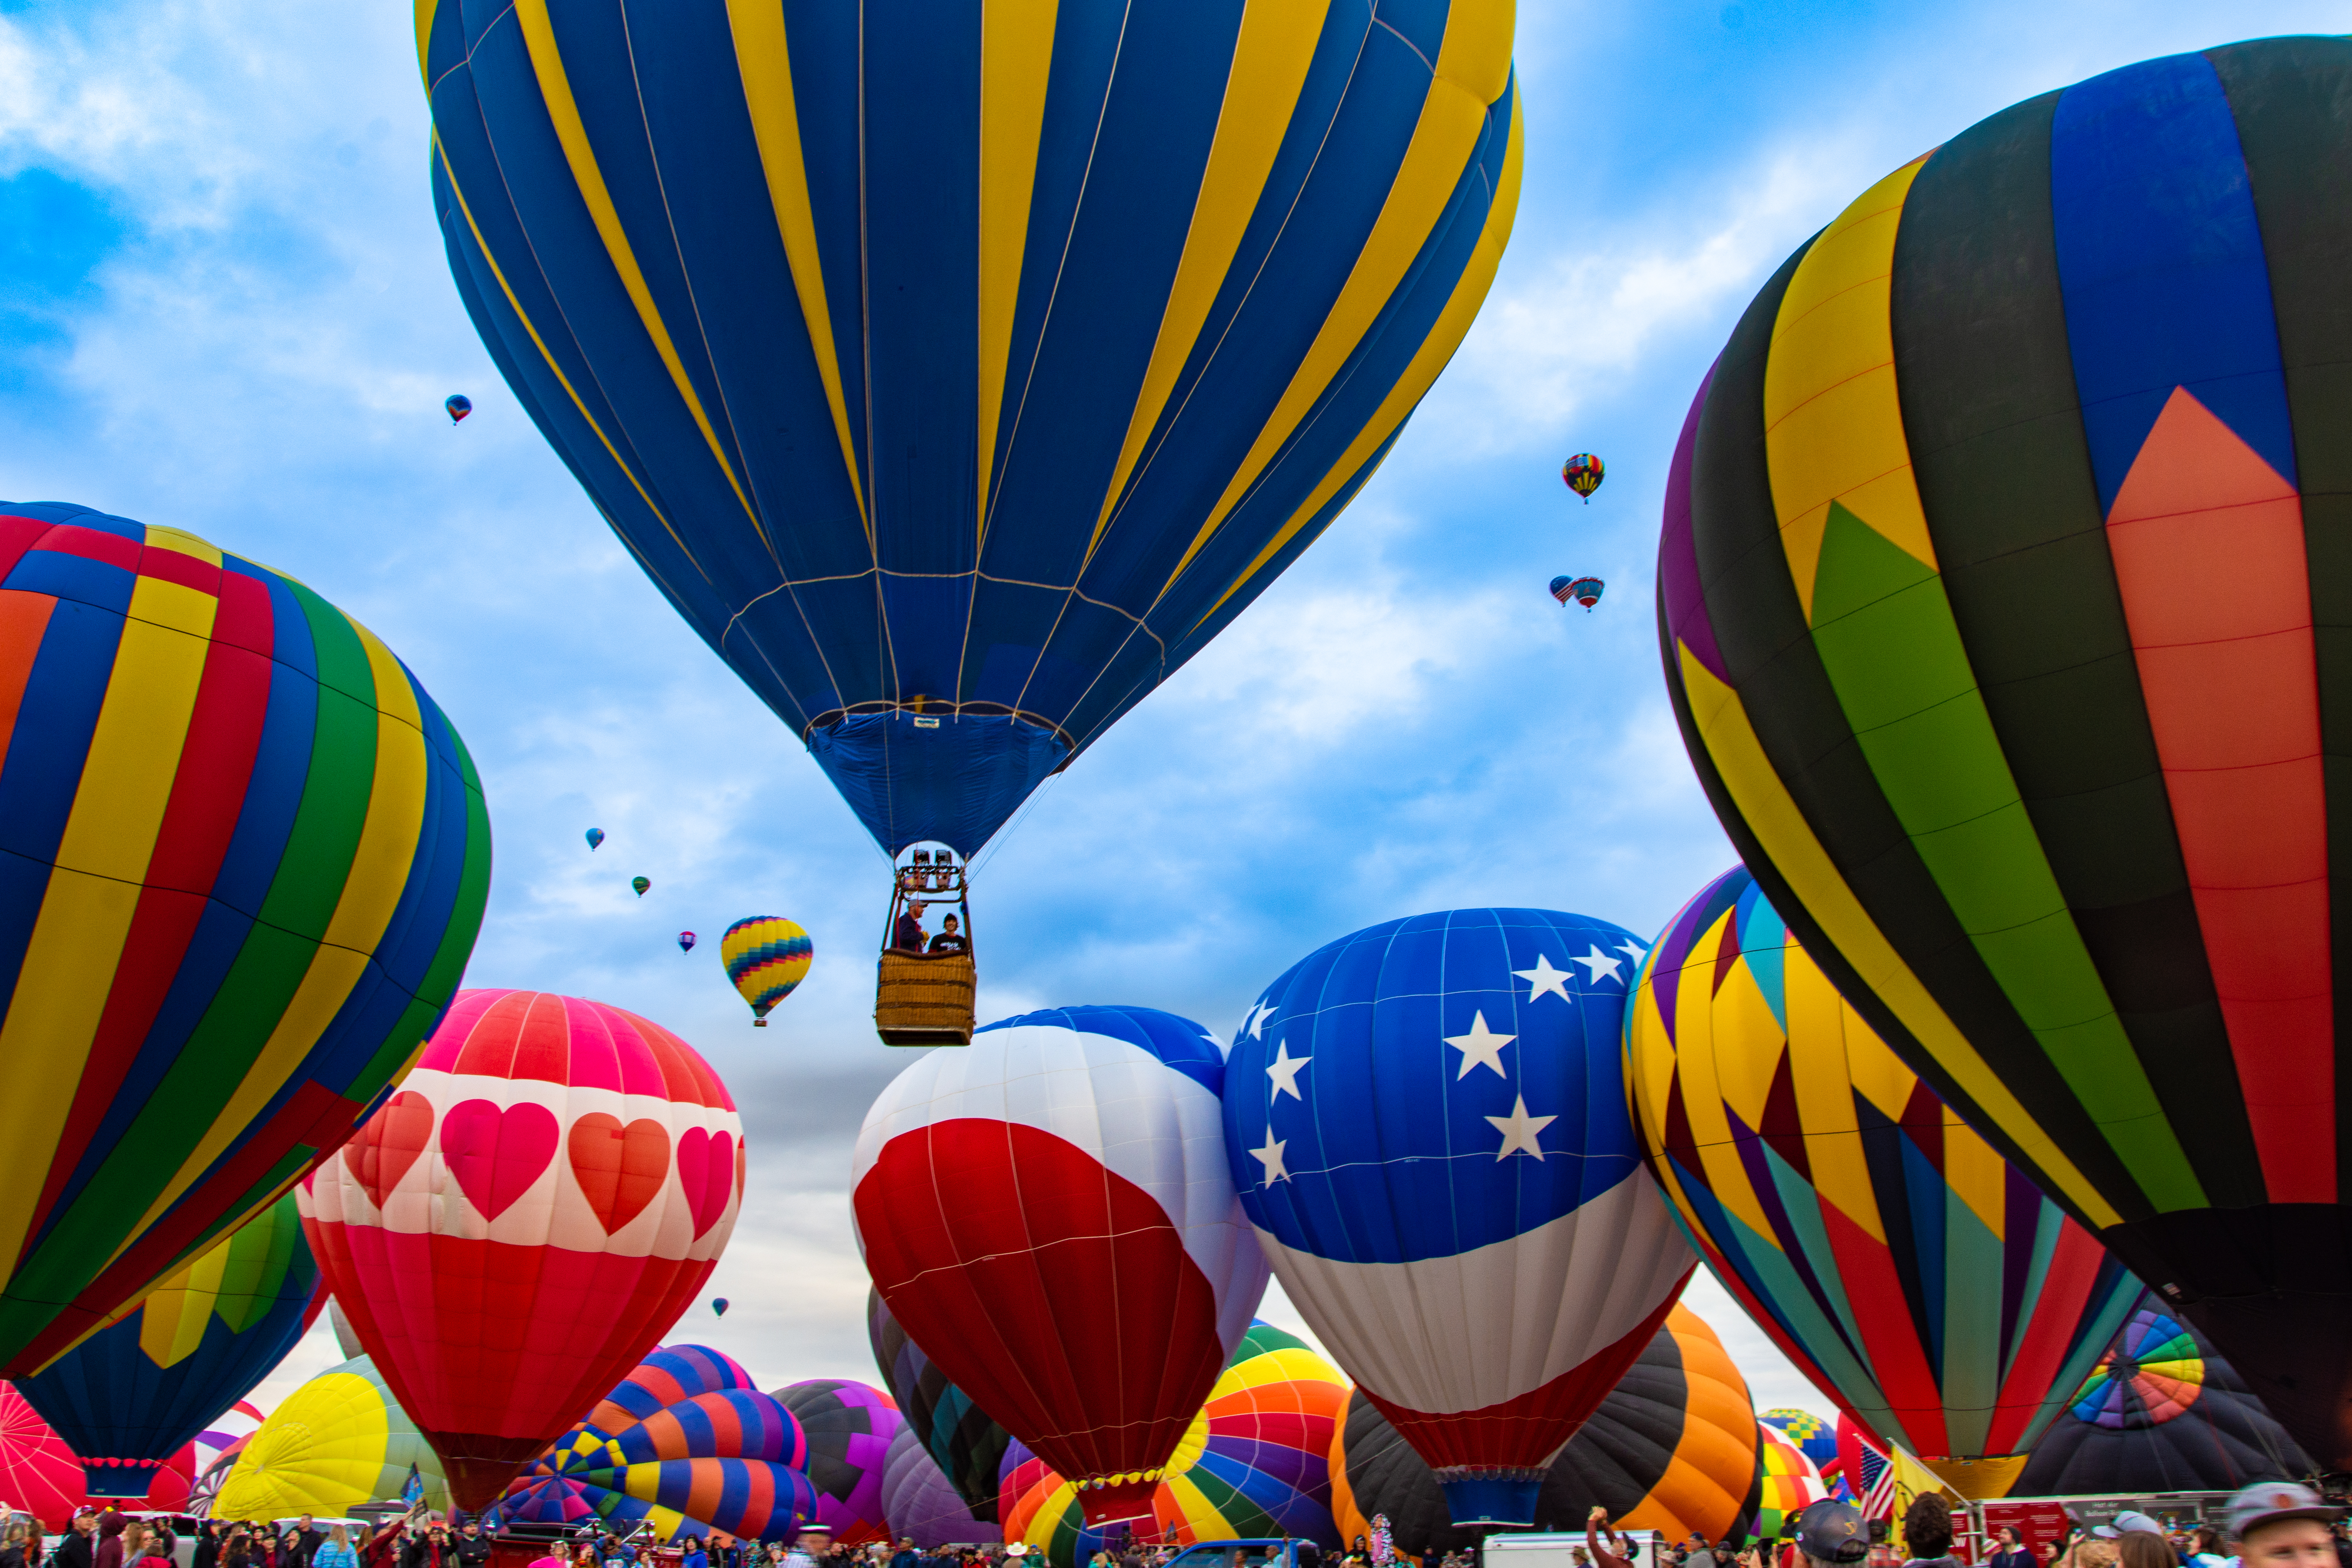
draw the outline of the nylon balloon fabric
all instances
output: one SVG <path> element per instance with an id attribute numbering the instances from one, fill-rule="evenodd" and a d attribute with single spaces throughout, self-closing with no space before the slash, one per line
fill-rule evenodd
<path id="1" fill-rule="evenodd" d="M 775 915 L 741 919 L 730 925 L 721 937 L 720 958 L 729 978 L 760 1020 L 803 983 L 813 963 L 813 942 L 807 932 L 794 921 Z M 692 933 L 682 934 L 681 946 L 692 946 Z"/>
<path id="2" fill-rule="evenodd" d="M 2152 1298 L 2142 1298 L 2099 1362 L 2029 1458 L 2013 1491 L 2022 1496 L 2190 1490 L 2228 1491 L 2260 1481 L 2296 1479 L 2314 1471 L 2308 1458 L 2253 1396 L 2226 1361 L 2211 1353 L 2190 1328 Z"/>
<path id="3" fill-rule="evenodd" d="M 1033 1012 L 983 1026 L 966 1048 L 929 1053 L 898 1076 L 869 1108 L 853 1156 L 853 1217 L 868 1271 L 893 1316 L 951 1380 L 1078 1489 L 1089 1523 L 1148 1516 L 1154 1485 L 1244 1333 L 1267 1281 L 1266 1264 L 1236 1199 L 1225 1162 L 1217 1095 L 1225 1072 L 1223 1051 L 1196 1022 L 1142 1007 L 1081 1006 Z M 1117 1280 L 1115 1290 L 1070 1289 L 1071 1279 Z"/>
<path id="4" fill-rule="evenodd" d="M 1745 1381 L 1712 1328 L 1679 1303 L 1613 1389 L 1547 1470 L 1533 1514 L 1536 1529 L 1582 1533 L 1591 1507 L 1603 1507 L 1618 1529 L 1662 1531 L 1671 1541 L 1696 1532 L 1714 1542 L 1738 1531 L 1754 1516 L 1762 1494 L 1756 1418 Z M 1398 1548 L 1412 1553 L 1461 1550 L 1477 1544 L 1480 1530 L 1454 1527 L 1435 1474 L 1360 1389 L 1353 1395 L 1331 1451 L 1332 1512 L 1346 1542 L 1368 1535 L 1371 1515 L 1386 1513 Z"/>
<path id="5" fill-rule="evenodd" d="M 628 9 L 615 0 L 491 13 L 444 2 L 418 9 L 418 47 L 435 121 L 434 194 L 457 289 L 507 383 L 666 597 L 808 747 L 867 830 L 890 851 L 927 839 L 974 853 L 1033 791 L 1209 640 L 1318 536 L 1372 472 L 1466 330 L 1498 264 L 1517 198 L 1519 150 L 1507 0 L 1451 0 L 1381 16 L 1360 7 L 1248 7 L 1240 0 L 1149 8 L 781 4 Z"/>
<path id="6" fill-rule="evenodd" d="M 1627 1025 L 1627 1050 L 1642 1134 L 1677 1215 L 1719 1281 L 1813 1384 L 1877 1436 L 1930 1459 L 2018 1455 L 2032 1446 L 2095 1363 L 2142 1289 L 2123 1267 L 1899 1062 L 1832 986 L 1742 867 L 1709 882 L 1674 919 L 1645 962 Z"/>
<path id="7" fill-rule="evenodd" d="M 1669 479 L 1659 579 L 1662 653 L 1685 741 L 1727 834 L 1818 961 L 1897 1055 L 2214 1341 L 2325 1469 L 2352 1464 L 2352 1343 L 2340 1330 L 2352 1265 L 2339 977 L 2352 946 L 2333 849 L 2352 832 L 2352 786 L 2330 773 L 2352 661 L 2321 633 L 2352 613 L 2352 583 L 2325 544 L 2352 486 L 2352 438 L 2333 368 L 2352 355 L 2339 279 L 2352 224 L 2352 41 L 2288 37 L 2143 61 L 2011 107 L 1885 178 L 1784 264 L 1750 305 L 1689 412 Z"/>
<path id="8" fill-rule="evenodd" d="M 192 1443 L 193 1478 L 184 1507 L 185 1511 L 197 1519 L 209 1518 L 221 1484 L 226 1481 L 238 1458 L 266 1418 L 264 1412 L 248 1402 L 241 1401 L 215 1420 Z"/>
<path id="9" fill-rule="evenodd" d="M 365 1357 L 337 1365 L 304 1383 L 277 1406 L 248 1438 L 213 1500 L 212 1517 L 236 1520 L 269 1520 L 308 1513 L 335 1517 L 359 1503 L 402 1496 L 412 1472 L 421 1479 L 428 1505 L 444 1510 L 450 1505 L 439 1458 L 393 1395 L 379 1370 Z"/>
<path id="10" fill-rule="evenodd" d="M 888 1535 L 895 1541 L 910 1540 L 926 1552 L 944 1545 L 996 1543 L 1002 1540 L 992 1498 L 983 1510 L 976 1510 L 962 1499 L 910 1426 L 903 1424 L 893 1439 L 886 1462 L 882 1499 Z"/>
<path id="11" fill-rule="evenodd" d="M 39 1369 L 285 1191 L 308 1167 L 330 1155 L 397 1079 L 453 994 L 478 929 L 488 886 L 490 845 L 479 783 L 461 741 L 411 674 L 381 641 L 304 585 L 185 533 L 58 502 L 0 508 L 0 1092 L 45 1111 L 0 1161 L 0 1370 L 14 1377 Z"/>
<path id="12" fill-rule="evenodd" d="M 1152 1498 L 1152 1520 L 1136 1526 L 1137 1536 L 1182 1547 L 1204 1541 L 1283 1537 L 1312 1541 L 1335 1551 L 1342 1543 L 1331 1517 L 1328 1454 L 1350 1392 L 1344 1376 L 1296 1337 L 1263 1322 L 1254 1323 L 1171 1459 Z M 1055 1568 L 1076 1568 L 1111 1542 L 1106 1532 L 1085 1528 L 1077 1492 L 1066 1480 L 1016 1443 L 1006 1457 L 999 1512 L 1005 1536 L 1043 1551 Z"/>
<path id="13" fill-rule="evenodd" d="M 1844 1489 L 1834 1422 L 1805 1410 L 1785 1407 L 1763 1410 L 1758 1419 L 1785 1435 L 1814 1466 L 1832 1499 L 1852 1501 Z"/>
<path id="14" fill-rule="evenodd" d="M 1752 1534 L 1774 1539 L 1811 1503 L 1828 1497 L 1829 1490 L 1810 1458 L 1776 1426 L 1759 1421 L 1759 1498 Z"/>
<path id="15" fill-rule="evenodd" d="M 295 1198 L 289 1194 L 220 1241 L 150 1294 L 126 1316 L 89 1338 L 38 1375 L 18 1380 L 17 1390 L 80 1455 L 86 1491 L 94 1498 L 144 1498 L 163 1461 L 199 1436 L 278 1365 L 324 1306 L 320 1275 L 303 1234 Z"/>
<path id="16" fill-rule="evenodd" d="M 757 1391 L 742 1367 L 719 1352 L 699 1345 L 676 1345 L 656 1350 L 578 1425 L 517 1478 L 499 1501 L 499 1512 L 508 1522 L 570 1526 L 591 1521 L 625 1533 L 642 1527 L 661 1543 L 723 1532 L 746 1541 L 783 1541 L 816 1517 L 820 1499 L 803 1468 L 811 1454 L 806 1435 L 790 1410 L 775 1397 Z"/>
<path id="17" fill-rule="evenodd" d="M 1263 992 L 1237 1030 L 1225 1074 L 1224 1142 L 1243 1205 L 1287 1295 L 1326 1347 L 1440 1474 L 1456 1520 L 1525 1524 L 1549 1461 L 1648 1342 L 1696 1264 L 1643 1160 L 1625 1100 L 1618 1034 L 1628 985 L 1643 950 L 1626 931 L 1583 916 L 1533 910 L 1468 910 L 1389 921 L 1332 942 L 1292 967 Z"/>
<path id="18" fill-rule="evenodd" d="M 915 1431 L 944 1477 L 975 1515 L 992 1522 L 997 1518 L 998 1479 L 1002 1458 L 1013 1437 L 938 1369 L 897 1322 L 877 1290 L 869 1289 L 867 1313 L 870 1342 L 877 1363 L 908 1426 Z"/>
<path id="19" fill-rule="evenodd" d="M 300 1193 L 306 1233 L 354 1332 L 443 1459 L 458 1507 L 478 1512 L 599 1396 L 623 1380 L 699 1294 L 736 1223 L 744 1169 L 741 1124 L 725 1085 L 687 1042 L 650 1021 L 596 1002 L 538 993 L 478 989 L 462 993 L 401 1090 Z"/>
<path id="20" fill-rule="evenodd" d="M 891 1444 L 903 1421 L 890 1395 L 860 1382 L 827 1379 L 798 1383 L 774 1392 L 773 1396 L 796 1416 L 807 1436 L 809 1453 L 804 1468 L 817 1492 L 816 1521 L 833 1531 L 836 1544 L 853 1546 L 888 1539 L 882 1485 Z"/>

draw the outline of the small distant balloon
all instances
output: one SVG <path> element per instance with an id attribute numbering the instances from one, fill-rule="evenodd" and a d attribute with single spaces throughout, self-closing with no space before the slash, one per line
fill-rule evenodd
<path id="1" fill-rule="evenodd" d="M 1582 453 L 1570 456 L 1563 465 L 1562 475 L 1564 480 L 1588 505 L 1591 497 L 1602 482 L 1605 475 L 1605 467 L 1601 458 L 1593 454 Z"/>
<path id="2" fill-rule="evenodd" d="M 460 422 L 471 413 L 472 405 L 469 398 L 463 394 L 450 395 L 445 402 L 445 408 L 452 420 L 453 426 Z"/>
<path id="3" fill-rule="evenodd" d="M 790 919 L 772 915 L 750 917 L 732 923 L 722 935 L 721 958 L 729 977 L 753 1012 L 755 1026 L 765 1026 L 767 1014 L 792 993 L 805 977 L 813 963 L 813 943 L 807 932 Z"/>
<path id="4" fill-rule="evenodd" d="M 1576 578 L 1568 583 L 1564 592 L 1555 586 L 1555 595 L 1564 605 L 1571 599 L 1591 610 L 1602 595 L 1605 584 L 1601 579 L 1589 576 Z"/>
<path id="5" fill-rule="evenodd" d="M 1576 580 L 1570 575 L 1562 574 L 1552 578 L 1548 588 L 1552 597 L 1564 606 L 1570 599 L 1570 590 Z"/>
<path id="6" fill-rule="evenodd" d="M 678 933 L 677 943 L 682 952 L 690 952 L 697 942 L 697 934 L 691 931 L 685 931 Z"/>
<path id="7" fill-rule="evenodd" d="M 638 897 L 642 898 L 652 885 L 649 879 L 643 876 L 638 876 L 632 879 L 631 885 Z"/>
<path id="8" fill-rule="evenodd" d="M 585 839 L 593 853 L 604 840 L 606 836 L 601 828 L 593 827 L 585 831 Z"/>
<path id="9" fill-rule="evenodd" d="M 715 1315 L 723 1317 L 729 1309 L 730 1303 L 728 1298 L 714 1298 L 710 1304 Z"/>

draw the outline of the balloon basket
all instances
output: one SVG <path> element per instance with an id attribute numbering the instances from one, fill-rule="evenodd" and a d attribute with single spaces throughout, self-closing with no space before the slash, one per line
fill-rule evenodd
<path id="1" fill-rule="evenodd" d="M 1449 1468 L 1439 1471 L 1439 1478 L 1454 1526 L 1532 1527 L 1544 1469 Z"/>
<path id="2" fill-rule="evenodd" d="M 876 1016 L 877 1032 L 884 1044 L 895 1046 L 970 1045 L 974 1026 L 975 965 L 970 953 L 918 954 L 888 950 L 879 956 Z"/>

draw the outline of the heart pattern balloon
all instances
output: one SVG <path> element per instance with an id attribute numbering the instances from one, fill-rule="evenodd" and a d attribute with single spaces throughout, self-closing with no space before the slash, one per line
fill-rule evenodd
<path id="1" fill-rule="evenodd" d="M 635 1364 L 697 1298 L 728 1240 L 739 1208 L 743 1173 L 741 1124 L 723 1083 L 688 1043 L 646 1019 L 590 1000 L 488 989 L 461 993 L 398 1096 L 360 1131 L 356 1157 L 329 1163 L 300 1193 L 306 1232 L 359 1341 L 441 1458 L 457 1506 L 478 1510 Z"/>

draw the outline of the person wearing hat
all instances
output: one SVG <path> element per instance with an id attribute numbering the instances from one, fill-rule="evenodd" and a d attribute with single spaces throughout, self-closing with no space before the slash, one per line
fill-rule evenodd
<path id="1" fill-rule="evenodd" d="M 2233 1494 L 2225 1508 L 2225 1521 L 2244 1568 L 2338 1568 L 2333 1524 L 2344 1517 L 2346 1510 L 2327 1505 L 2312 1489 L 2291 1482 L 2265 1482 L 2249 1486 Z"/>

